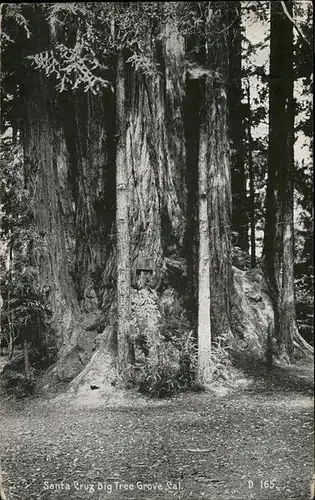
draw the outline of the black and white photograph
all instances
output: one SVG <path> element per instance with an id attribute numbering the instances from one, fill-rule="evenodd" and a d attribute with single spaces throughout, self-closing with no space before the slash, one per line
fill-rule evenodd
<path id="1" fill-rule="evenodd" d="M 311 0 L 263 1 L 220 1 L 68 2 L 1 3 L 0 8 L 0 77 L 1 81 L 0 148 L 0 500 L 314 500 L 314 382 L 313 149 L 314 133 L 313 110 L 313 4 Z"/>

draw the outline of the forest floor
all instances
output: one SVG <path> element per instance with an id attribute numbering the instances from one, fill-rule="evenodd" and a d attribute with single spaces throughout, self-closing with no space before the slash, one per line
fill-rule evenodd
<path id="1" fill-rule="evenodd" d="M 258 370 L 254 369 L 255 378 L 247 378 L 248 383 L 234 391 L 219 390 L 200 393 L 185 393 L 171 399 L 151 401 L 131 393 L 117 393 L 115 398 L 94 390 L 87 396 L 74 398 L 63 394 L 48 399 L 34 398 L 15 400 L 3 397 L 0 414 L 2 473 L 9 500 L 72 500 L 88 498 L 102 500 L 167 500 L 174 499 L 253 500 L 309 499 L 313 462 L 313 374 L 311 365 L 294 365 L 286 368 L 277 368 L 271 376 L 264 378 Z"/>

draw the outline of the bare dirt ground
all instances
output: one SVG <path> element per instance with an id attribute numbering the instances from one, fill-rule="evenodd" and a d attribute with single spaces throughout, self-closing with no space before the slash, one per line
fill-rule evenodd
<path id="1" fill-rule="evenodd" d="M 100 500 L 167 500 L 171 499 L 256 500 L 309 499 L 313 464 L 313 375 L 311 366 L 296 365 L 286 369 L 278 369 L 267 379 L 261 377 L 258 370 L 252 383 L 233 392 L 221 391 L 196 394 L 187 393 L 168 400 L 151 401 L 132 394 L 112 396 L 91 390 L 90 396 L 72 398 L 62 395 L 51 399 L 35 398 L 18 401 L 2 397 L 0 416 L 2 471 L 9 500 L 71 500 L 90 498 Z"/>

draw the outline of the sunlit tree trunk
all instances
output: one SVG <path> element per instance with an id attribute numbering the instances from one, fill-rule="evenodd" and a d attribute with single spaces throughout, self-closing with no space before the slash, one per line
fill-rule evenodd
<path id="1" fill-rule="evenodd" d="M 248 111 L 247 138 L 247 149 L 248 147 L 247 156 L 249 179 L 249 208 L 250 230 L 250 247 L 251 263 L 251 267 L 256 267 L 256 245 L 255 222 L 255 179 L 253 165 L 252 138 L 251 110 L 250 103 L 250 87 L 248 84 L 247 91 L 248 107 Z"/>
<path id="2" fill-rule="evenodd" d="M 203 56 L 205 64 L 197 65 L 197 69 L 191 70 L 191 77 L 199 78 L 199 84 L 205 86 L 200 94 L 200 114 L 198 170 L 199 241 L 198 306 L 198 374 L 201 381 L 207 381 L 207 369 L 210 365 L 211 347 L 211 340 L 221 337 L 228 338 L 231 334 L 231 297 L 233 288 L 231 258 L 231 190 L 230 157 L 228 133 L 227 72 L 228 67 L 227 50 L 228 46 L 226 36 L 218 37 L 213 34 L 224 30 L 228 22 L 228 8 L 223 2 L 210 3 L 205 10 L 205 47 Z"/>
<path id="3" fill-rule="evenodd" d="M 203 80 L 199 83 L 203 88 L 200 113 L 199 151 L 198 166 L 198 194 L 199 216 L 199 252 L 198 265 L 199 269 L 198 276 L 198 378 L 200 383 L 207 381 L 210 362 L 211 350 L 211 332 L 210 309 L 210 248 L 209 229 L 208 206 L 208 137 L 207 108 L 209 104 L 209 97 L 206 92 L 209 88 Z"/>
<path id="4" fill-rule="evenodd" d="M 126 121 L 125 98 L 125 79 L 124 60 L 123 53 L 120 51 L 117 56 L 116 93 L 116 135 L 117 139 L 116 152 L 116 216 L 117 238 L 117 313 L 118 329 L 117 333 L 118 351 L 118 363 L 120 371 L 125 369 L 128 363 L 128 346 L 130 314 L 130 249 L 129 218 L 128 203 L 129 201 L 128 174 L 126 154 Z"/>

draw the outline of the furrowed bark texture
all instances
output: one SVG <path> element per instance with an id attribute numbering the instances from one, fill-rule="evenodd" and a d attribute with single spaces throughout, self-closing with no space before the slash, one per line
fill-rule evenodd
<path id="1" fill-rule="evenodd" d="M 186 193 L 185 176 L 185 156 L 182 101 L 184 94 L 183 42 L 174 26 L 167 26 L 164 44 L 158 43 L 151 48 L 161 72 L 148 75 L 142 75 L 133 71 L 129 74 L 131 91 L 128 97 L 129 113 L 129 123 L 127 133 L 127 158 L 131 183 L 130 189 L 131 197 L 130 201 L 131 221 L 132 258 L 133 262 L 139 257 L 153 258 L 162 270 L 164 257 L 181 257 L 183 250 L 183 240 L 185 229 Z"/>
<path id="2" fill-rule="evenodd" d="M 74 94 L 69 93 L 65 96 L 61 96 L 64 113 L 64 126 L 70 162 L 69 177 L 72 195 L 72 203 L 75 221 L 75 253 L 74 276 L 77 295 L 81 310 L 88 313 L 100 308 L 106 296 L 103 276 L 104 268 L 114 276 L 115 261 L 112 254 L 113 240 L 113 229 L 115 217 L 115 170 L 113 166 L 115 162 L 115 146 L 114 142 L 115 122 L 114 96 L 110 90 L 106 90 L 95 97 L 92 93 L 85 93 L 78 91 Z"/>
<path id="3" fill-rule="evenodd" d="M 293 341 L 295 324 L 293 260 L 293 179 L 294 159 L 293 155 L 294 135 L 293 71 L 293 26 L 282 11 L 281 2 L 271 2 L 271 39 L 270 72 L 269 137 L 268 175 L 266 207 L 266 221 L 264 247 L 264 258 L 265 270 L 273 301 L 275 316 L 275 335 L 279 349 L 284 346 L 290 358 L 293 354 Z M 292 4 L 288 2 L 288 8 L 292 10 Z"/>
<path id="4" fill-rule="evenodd" d="M 100 347 L 82 373 L 70 385 L 75 390 L 92 382 L 102 386 L 115 377 L 108 354 L 117 350 L 109 338 L 113 333 L 119 320 L 123 329 L 130 321 L 129 342 L 135 342 L 135 325 L 142 323 L 141 336 L 146 338 L 145 347 L 148 356 L 156 354 L 151 348 L 150 337 L 158 332 L 159 305 L 160 295 L 169 286 L 177 288 L 181 295 L 185 293 L 183 246 L 186 207 L 185 160 L 183 114 L 184 81 L 183 58 L 183 42 L 175 26 L 167 26 L 163 43 L 154 44 L 148 39 L 154 59 L 159 65 L 160 72 L 147 75 L 137 72 L 129 65 L 125 63 L 125 137 L 116 131 L 117 165 L 117 222 L 123 226 L 117 229 L 117 246 L 118 280 L 124 280 L 118 285 L 118 302 L 115 298 L 116 269 L 115 251 L 116 238 L 111 238 L 103 275 L 104 292 L 103 297 L 103 309 L 110 312 L 106 321 L 113 326 L 108 326 L 100 337 Z M 155 267 L 154 275 L 144 272 L 144 280 L 134 283 L 136 264 L 142 259 L 152 259 Z M 126 265 L 120 267 L 121 258 L 125 253 L 127 244 L 126 207 L 129 211 L 130 253 L 130 271 Z M 117 71 L 116 115 L 120 115 L 123 79 Z M 131 270 L 131 313 L 127 316 L 126 296 L 119 296 L 120 290 L 126 291 Z M 126 366 L 127 350 L 119 351 L 120 342 L 125 343 L 127 331 L 122 331 L 121 340 L 118 326 L 118 355 L 123 357 L 119 364 Z M 175 261 L 179 265 L 178 274 L 169 272 L 168 264 Z M 105 221 L 112 212 L 111 207 L 106 205 Z M 110 164 L 105 174 L 108 182 L 111 171 Z M 125 186 L 129 182 L 127 201 Z M 126 152 L 122 151 L 125 140 Z M 127 166 L 127 179 L 125 169 L 124 160 Z M 121 195 L 124 199 L 122 207 Z"/>
<path id="5" fill-rule="evenodd" d="M 241 63 L 242 59 L 241 48 L 241 2 L 235 1 L 231 3 L 229 10 L 229 24 L 233 23 L 228 31 L 229 70 L 228 77 L 228 103 L 229 125 L 229 135 L 231 142 L 231 168 L 232 202 L 232 228 L 238 235 L 237 244 L 243 251 L 248 252 L 249 248 L 248 239 L 248 211 L 246 186 L 245 163 L 244 158 L 245 154 L 244 147 L 245 140 L 244 125 L 244 118 L 242 110 L 242 91 L 241 84 L 242 72 Z"/>
<path id="6" fill-rule="evenodd" d="M 213 78 L 206 80 L 206 93 L 209 97 L 208 107 L 208 209 L 210 240 L 210 285 L 211 307 L 211 325 L 214 338 L 231 334 L 231 302 L 233 291 L 233 279 L 231 259 L 231 210 L 232 206 L 231 187 L 230 158 L 228 135 L 227 73 L 228 63 L 228 48 L 227 39 L 228 11 L 232 7 L 225 2 L 213 2 L 210 22 L 208 26 L 207 38 L 209 46 L 207 57 L 208 64 L 213 70 Z"/>
<path id="7" fill-rule="evenodd" d="M 37 230 L 37 237 L 32 241 L 33 254 L 38 255 L 37 264 L 40 287 L 46 291 L 46 299 L 52 311 L 51 323 L 55 331 L 55 345 L 59 351 L 66 352 L 70 349 L 73 342 L 73 329 L 75 317 L 79 311 L 69 264 L 69 257 L 73 251 L 73 240 L 67 228 L 73 224 L 73 213 L 70 205 L 71 195 L 68 184 L 68 155 L 59 112 L 56 102 L 56 94 L 51 88 L 49 82 L 38 74 L 33 74 L 32 78 L 28 80 L 29 84 L 24 87 L 25 108 L 24 137 L 25 172 L 26 186 L 30 192 L 34 225 Z"/>
<path id="8" fill-rule="evenodd" d="M 70 380 L 81 371 L 91 357 L 101 315 L 100 307 L 103 303 L 106 313 L 113 297 L 112 287 L 107 287 L 106 276 L 114 276 L 113 240 L 109 238 L 114 220 L 115 190 L 115 173 L 112 167 L 114 131 L 113 119 L 114 115 L 113 99 L 106 93 L 95 96 L 84 94 L 78 91 L 60 94 L 53 88 L 56 83 L 37 71 L 28 74 L 22 87 L 24 106 L 24 145 L 26 186 L 31 194 L 31 205 L 37 236 L 32 243 L 33 253 L 38 256 L 37 263 L 40 285 L 46 291 L 46 300 L 51 312 L 50 325 L 58 360 L 57 365 L 51 370 L 52 378 Z M 28 50 L 32 53 L 40 52 L 49 44 L 48 26 L 46 34 L 40 17 L 34 20 L 35 26 L 42 26 L 40 31 L 35 29 Z"/>
<path id="9" fill-rule="evenodd" d="M 207 296 L 207 302 L 210 307 L 211 326 L 206 327 L 209 335 L 211 329 L 212 339 L 231 334 L 231 302 L 233 291 L 233 281 L 231 259 L 231 189 L 230 156 L 228 132 L 228 105 L 227 100 L 228 70 L 228 50 L 227 29 L 230 7 L 224 2 L 210 2 L 204 9 L 205 32 L 201 39 L 190 38 L 188 46 L 190 52 L 194 50 L 195 45 L 203 47 L 193 59 L 189 58 L 187 64 L 187 81 L 186 90 L 192 102 L 199 107 L 199 116 L 192 115 L 193 124 L 185 123 L 187 159 L 198 170 L 199 182 L 197 182 L 193 167 L 189 163 L 187 167 L 188 175 L 194 187 L 188 190 L 188 205 L 190 210 L 187 234 L 190 238 L 191 257 L 189 261 L 191 266 L 190 273 L 194 265 L 194 253 L 193 232 L 198 226 L 195 221 L 196 207 L 199 206 L 199 259 L 201 248 L 203 254 L 205 233 L 201 228 L 200 214 L 203 218 L 204 203 L 201 198 L 206 196 L 209 239 L 208 245 L 210 276 L 210 290 Z M 207 188 L 205 193 L 200 193 L 200 182 L 201 166 L 205 166 L 207 173 Z M 201 284 L 205 298 L 205 283 L 207 276 L 201 273 L 199 268 L 199 277 L 198 290 Z M 185 110 L 187 114 L 192 111 L 192 105 L 185 101 Z M 208 311 L 202 312 L 198 305 L 198 316 L 208 317 Z M 205 266 L 205 253 L 199 262 L 199 266 Z M 194 133 L 193 125 L 199 128 L 199 133 Z M 191 279 L 190 285 L 194 285 L 195 280 Z M 201 331 L 197 331 L 200 339 Z"/>

